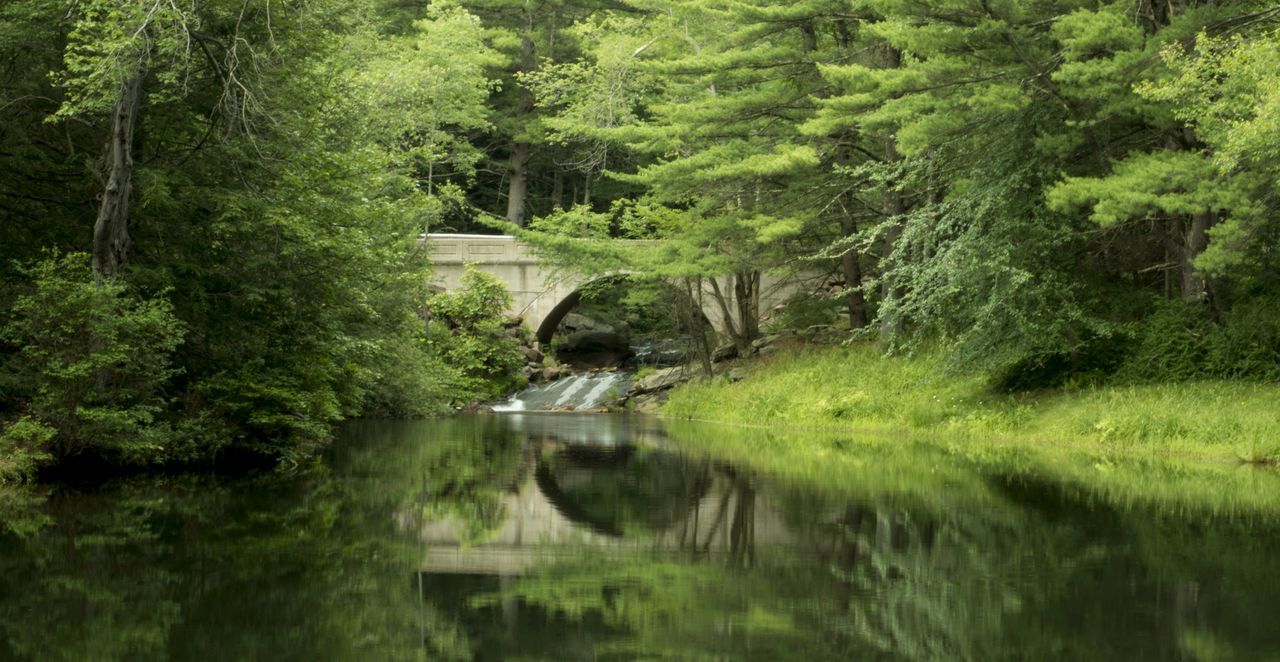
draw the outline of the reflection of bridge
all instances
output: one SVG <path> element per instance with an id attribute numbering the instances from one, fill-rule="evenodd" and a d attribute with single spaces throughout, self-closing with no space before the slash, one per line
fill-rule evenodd
<path id="1" fill-rule="evenodd" d="M 723 557 L 749 565 L 758 551 L 784 547 L 794 554 L 803 539 L 786 526 L 770 496 L 759 494 L 749 481 L 705 460 L 693 460 L 651 448 L 641 452 L 630 446 L 598 443 L 616 434 L 631 440 L 643 440 L 648 431 L 627 426 L 612 432 L 591 424 L 596 421 L 568 416 L 526 416 L 513 420 L 527 435 L 525 468 L 519 481 L 500 498 L 504 521 L 480 542 L 465 544 L 466 524 L 451 516 L 422 524 L 418 534 L 427 546 L 423 572 L 503 575 L 518 574 L 538 562 L 589 550 L 593 553 L 654 552 Z M 581 443 L 586 434 L 595 437 L 597 443 Z"/>
<path id="2" fill-rule="evenodd" d="M 458 287 L 468 264 L 497 277 L 506 285 L 513 298 L 511 314 L 521 316 L 536 333 L 541 342 L 549 342 L 559 322 L 578 302 L 580 294 L 579 288 L 597 278 L 558 272 L 546 267 L 527 245 L 508 235 L 428 234 L 426 240 L 437 285 L 447 290 Z M 795 293 L 800 288 L 793 282 L 764 275 L 761 282 L 760 309 L 765 312 Z M 718 333 L 724 334 L 725 326 L 722 312 L 708 289 L 703 298 L 703 311 Z M 733 288 L 726 278 L 720 278 L 718 284 L 730 310 L 734 310 Z"/>
<path id="3" fill-rule="evenodd" d="M 462 526 L 451 519 L 427 523 L 420 533 L 428 548 L 422 571 L 430 573 L 494 574 L 499 575 L 519 574 L 541 560 L 549 560 L 587 547 L 597 551 L 632 551 L 687 552 L 708 555 L 753 556 L 760 547 L 795 545 L 793 538 L 770 505 L 748 489 L 739 489 L 728 476 L 714 475 L 709 490 L 682 519 L 666 530 L 617 536 L 602 533 L 569 518 L 547 496 L 532 477 L 525 479 L 515 494 L 503 495 L 502 504 L 507 516 L 500 528 L 483 542 L 468 547 L 461 543 Z"/>

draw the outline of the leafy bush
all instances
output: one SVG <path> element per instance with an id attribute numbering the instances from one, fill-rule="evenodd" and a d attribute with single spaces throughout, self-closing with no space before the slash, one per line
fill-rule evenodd
<path id="1" fill-rule="evenodd" d="M 1280 381 L 1280 309 L 1275 304 L 1275 298 L 1259 298 L 1239 302 L 1225 315 L 1211 342 L 1207 358 L 1208 371 L 1214 375 L 1229 378 L 1246 378 L 1273 381 Z"/>
<path id="2" fill-rule="evenodd" d="M 428 343 L 435 356 L 460 372 L 463 392 L 480 398 L 494 398 L 519 387 L 521 378 L 519 371 L 523 361 L 518 351 L 518 339 L 509 335 L 504 327 L 504 314 L 511 302 L 510 295 L 498 278 L 469 267 L 463 278 L 463 288 L 433 295 L 428 304 L 431 317 Z"/>
<path id="3" fill-rule="evenodd" d="M 164 455 L 173 433 L 156 419 L 167 404 L 162 388 L 176 373 L 170 358 L 183 337 L 183 328 L 164 298 L 144 299 L 118 280 L 94 283 L 87 254 L 76 253 L 60 258 L 47 257 L 22 272 L 32 281 L 29 290 L 18 296 L 2 333 L 4 340 L 17 348 L 17 358 L 8 369 L 27 388 L 18 407 L 24 415 L 5 429 L 2 440 L 6 454 L 20 450 L 32 459 L 44 459 L 46 451 L 55 460 L 86 453 L 121 462 L 151 462 Z M 13 470 L 22 475 L 27 469 Z"/>
<path id="4" fill-rule="evenodd" d="M 29 417 L 22 417 L 6 426 L 0 433 L 0 484 L 11 482 L 23 482 L 33 478 L 36 470 L 40 464 L 50 459 L 47 448 L 56 434 L 56 430 Z"/>
<path id="5" fill-rule="evenodd" d="M 1164 380 L 1185 380 L 1203 376 L 1206 370 L 1208 356 L 1216 331 L 1203 304 L 1191 304 L 1176 301 L 1163 303 L 1139 325 L 1133 349 L 1118 375 L 1122 381 L 1145 382 Z"/>
<path id="6" fill-rule="evenodd" d="M 1124 381 L 1143 383 L 1211 378 L 1224 378 L 1272 381 L 1280 380 L 1280 312 L 1273 304 L 1274 298 L 1259 297 L 1240 301 L 1218 320 L 1212 318 L 1210 309 L 1202 303 L 1166 302 L 1138 326 L 1134 348 L 1118 375 Z"/>
<path id="7" fill-rule="evenodd" d="M 594 238 L 601 239 L 609 237 L 612 221 L 611 214 L 594 213 L 589 205 L 576 205 L 567 210 L 556 209 L 551 213 L 533 220 L 530 225 L 531 230 L 548 234 L 582 238 Z"/>
<path id="8" fill-rule="evenodd" d="M 800 293 L 788 299 L 782 307 L 773 312 L 767 326 L 767 331 L 776 332 L 788 329 L 803 330 L 814 325 L 826 325 L 835 323 L 845 304 L 842 300 L 806 293 Z"/>
<path id="9" fill-rule="evenodd" d="M 331 367 L 322 362 L 303 364 L 300 357 L 290 357 L 296 362 L 273 366 L 260 359 L 249 360 L 235 370 L 223 371 L 196 384 L 189 398 L 201 409 L 208 408 L 229 425 L 233 444 L 250 454 L 282 459 L 287 463 L 296 463 L 318 451 L 329 438 L 332 424 L 341 419 L 342 411 L 338 393 L 331 385 Z"/>
<path id="10" fill-rule="evenodd" d="M 421 339 L 408 339 L 389 348 L 384 355 L 386 365 L 380 367 L 378 379 L 370 386 L 366 395 L 363 414 L 367 416 L 398 418 L 429 416 L 446 413 L 448 404 L 463 387 L 465 380 L 460 371 L 431 354 Z"/>
<path id="11" fill-rule="evenodd" d="M 993 371 L 991 383 L 995 391 L 1012 393 L 1054 388 L 1104 384 L 1109 380 L 1126 360 L 1132 348 L 1131 338 L 1118 334 L 1112 336 L 1096 337 L 1081 343 L 1074 351 L 1036 354 L 1022 359 L 1012 364 Z"/>

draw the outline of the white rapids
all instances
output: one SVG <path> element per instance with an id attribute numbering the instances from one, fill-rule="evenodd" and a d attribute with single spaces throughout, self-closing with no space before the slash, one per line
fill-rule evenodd
<path id="1" fill-rule="evenodd" d="M 630 374 L 621 372 L 595 372 L 572 374 L 557 381 L 545 384 L 532 384 L 506 401 L 492 405 L 493 412 L 547 411 L 554 410 L 583 410 L 597 408 L 625 394 L 630 385 Z"/>

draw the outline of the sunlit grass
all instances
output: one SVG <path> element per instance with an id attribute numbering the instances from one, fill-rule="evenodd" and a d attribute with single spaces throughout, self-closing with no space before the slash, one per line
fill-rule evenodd
<path id="1" fill-rule="evenodd" d="M 670 439 L 686 453 L 701 453 L 775 477 L 821 487 L 827 492 L 884 503 L 898 501 L 935 512 L 959 507 L 990 508 L 1007 502 L 998 485 L 1028 482 L 1052 484 L 1065 498 L 1102 504 L 1121 510 L 1136 510 L 1188 517 L 1273 518 L 1280 515 L 1280 472 L 1231 459 L 1215 460 L 1177 456 L 1142 457 L 1095 448 L 1019 443 L 1003 437 L 985 443 L 953 435 L 888 435 L 786 426 L 752 427 L 671 420 L 665 426 Z"/>
<path id="2" fill-rule="evenodd" d="M 995 394 L 977 377 L 939 377 L 927 359 L 883 358 L 869 348 L 796 348 L 758 362 L 741 381 L 714 380 L 689 384 L 674 391 L 663 411 L 674 437 L 686 449 L 694 448 L 775 474 L 873 495 L 895 494 L 917 500 L 992 499 L 990 484 L 973 476 L 1052 481 L 1065 491 L 1120 507 L 1155 507 L 1166 512 L 1238 515 L 1280 514 L 1280 473 L 1273 466 L 1280 453 L 1280 386 L 1215 382 L 1078 389 L 1019 396 Z M 735 423 L 733 427 L 697 425 L 696 420 Z"/>
<path id="3" fill-rule="evenodd" d="M 1280 385 L 1210 382 L 1078 389 L 1014 396 L 992 392 L 982 376 L 943 376 L 929 358 L 884 357 L 871 348 L 792 348 L 757 362 L 742 381 L 733 384 L 723 379 L 691 383 L 675 390 L 661 413 L 670 417 L 761 425 L 785 424 L 876 433 L 925 433 L 972 439 L 977 443 L 1013 443 L 1071 448 L 1114 455 L 1198 457 L 1215 461 L 1231 460 L 1264 463 L 1280 459 Z"/>

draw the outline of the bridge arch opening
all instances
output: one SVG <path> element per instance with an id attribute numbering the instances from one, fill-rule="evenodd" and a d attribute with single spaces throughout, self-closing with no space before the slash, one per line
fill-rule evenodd
<path id="1" fill-rule="evenodd" d="M 637 453 L 634 446 L 598 446 L 569 444 L 539 455 L 533 478 L 537 488 L 559 513 L 567 519 L 599 534 L 619 538 L 640 533 L 658 533 L 671 529 L 689 517 L 709 492 L 712 484 L 711 464 L 660 451 Z"/>
<path id="2" fill-rule="evenodd" d="M 714 347 L 714 329 L 704 312 L 687 293 L 667 281 L 644 278 L 629 273 L 613 273 L 593 279 L 577 287 L 554 305 L 538 324 L 535 335 L 545 350 L 549 350 L 564 362 L 581 367 L 603 367 L 634 362 L 644 364 L 681 363 L 695 355 L 694 346 Z"/>

